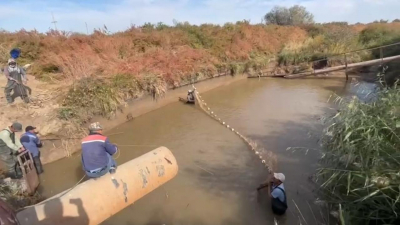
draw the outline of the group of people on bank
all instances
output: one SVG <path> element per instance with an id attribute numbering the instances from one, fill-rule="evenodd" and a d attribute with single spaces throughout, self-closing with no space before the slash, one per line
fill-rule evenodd
<path id="1" fill-rule="evenodd" d="M 43 145 L 43 144 L 38 135 L 39 133 L 34 126 L 27 126 L 25 129 L 25 133 L 21 135 L 19 139 L 15 137 L 17 132 L 22 132 L 23 127 L 20 122 L 15 122 L 0 132 L 0 159 L 7 168 L 5 176 L 17 179 L 22 177 L 22 173 L 16 156 L 28 150 L 32 157 L 37 173 L 41 174 L 43 171 L 40 155 L 40 149 Z M 90 124 L 89 129 L 89 135 L 82 140 L 82 163 L 83 169 L 88 177 L 93 178 L 97 178 L 102 176 L 109 172 L 114 173 L 116 169 L 116 163 L 112 156 L 118 151 L 117 146 L 111 143 L 107 137 L 103 135 L 103 128 L 98 122 Z"/>
<path id="2" fill-rule="evenodd" d="M 42 166 L 40 158 L 40 152 L 39 150 L 43 145 L 34 126 L 26 126 L 24 135 L 23 133 L 20 138 L 16 138 L 16 132 L 22 132 L 22 124 L 15 122 L 14 123 L 1 131 L 0 132 L 0 158 L 3 162 L 7 168 L 6 175 L 7 177 L 16 178 L 22 178 L 22 172 L 18 164 L 17 155 L 23 152 L 28 150 L 32 156 L 34 164 L 36 169 L 39 174 L 43 172 Z"/>

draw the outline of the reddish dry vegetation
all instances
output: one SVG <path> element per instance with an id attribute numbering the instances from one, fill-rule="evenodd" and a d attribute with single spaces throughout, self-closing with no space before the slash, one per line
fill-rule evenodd
<path id="1" fill-rule="evenodd" d="M 214 74 L 219 71 L 228 69 L 232 64 L 248 62 L 260 58 L 266 59 L 276 57 L 287 43 L 297 43 L 301 45 L 305 40 L 320 35 L 330 36 L 341 31 L 355 33 L 350 37 L 356 39 L 352 43 L 357 42 L 358 35 L 366 30 L 373 31 L 368 40 L 373 39 L 377 33 L 387 32 L 391 33 L 400 31 L 400 23 L 374 24 L 349 26 L 341 23 L 334 23 L 323 25 L 312 25 L 303 27 L 264 25 L 251 25 L 246 22 L 239 22 L 235 24 L 227 24 L 223 26 L 209 25 L 195 26 L 185 23 L 170 27 L 163 25 L 148 25 L 138 28 L 134 27 L 124 32 L 110 34 L 106 31 L 97 31 L 91 35 L 73 34 L 53 31 L 43 34 L 34 31 L 30 32 L 22 31 L 14 33 L 0 32 L 0 56 L 4 62 L 7 58 L 9 49 L 13 47 L 19 47 L 22 51 L 21 63 L 34 63 L 32 73 L 39 78 L 62 80 L 64 79 L 75 80 L 84 77 L 109 77 L 119 74 L 126 74 L 136 76 L 143 74 L 161 75 L 169 85 L 177 85 L 183 80 L 199 72 L 206 75 Z M 332 42 L 342 41 L 340 40 L 328 40 Z"/>
<path id="2" fill-rule="evenodd" d="M 142 73 L 151 73 L 163 76 L 168 83 L 178 82 L 186 76 L 199 72 L 210 74 L 216 73 L 218 69 L 226 68 L 231 62 L 245 62 L 259 56 L 272 57 L 280 51 L 285 43 L 305 40 L 307 33 L 302 29 L 295 27 L 288 27 L 253 25 L 244 23 L 222 26 L 204 25 L 199 27 L 182 24 L 178 26 L 160 29 L 154 28 L 132 28 L 127 31 L 110 35 L 99 31 L 89 36 L 77 34 L 60 34 L 53 32 L 45 34 L 22 31 L 15 33 L 0 33 L 0 39 L 3 49 L 2 54 L 5 61 L 7 54 L 7 50 L 13 47 L 20 47 L 22 51 L 22 61 L 29 63 L 34 63 L 33 72 L 37 77 L 56 79 L 78 79 L 84 77 L 95 76 L 108 77 L 117 74 L 129 74 L 137 76 Z"/>

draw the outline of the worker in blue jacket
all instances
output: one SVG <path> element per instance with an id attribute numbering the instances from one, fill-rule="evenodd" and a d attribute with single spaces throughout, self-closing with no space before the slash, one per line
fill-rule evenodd
<path id="1" fill-rule="evenodd" d="M 25 129 L 25 133 L 21 136 L 20 141 L 24 148 L 28 150 L 32 155 L 35 167 L 38 174 L 44 173 L 43 172 L 42 165 L 40 158 L 40 154 L 39 147 L 40 149 L 43 145 L 39 137 L 38 136 L 38 132 L 36 131 L 36 127 L 31 126 L 27 126 Z"/>
<path id="2" fill-rule="evenodd" d="M 107 137 L 103 135 L 103 129 L 101 125 L 97 122 L 90 124 L 89 129 L 89 136 L 88 136 L 82 140 L 82 160 L 83 168 L 87 176 L 91 178 L 97 178 L 102 176 L 109 172 L 114 174 L 116 170 L 116 163 L 112 156 L 118 151 L 117 146 L 111 143 Z"/>

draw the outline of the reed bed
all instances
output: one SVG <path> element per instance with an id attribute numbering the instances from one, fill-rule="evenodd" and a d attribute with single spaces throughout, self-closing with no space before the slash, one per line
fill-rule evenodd
<path id="1" fill-rule="evenodd" d="M 326 199 L 332 204 L 338 207 L 341 224 L 400 224 L 400 105 L 400 90 L 396 87 L 393 88 L 385 88 L 379 91 L 367 102 L 354 98 L 348 101 L 340 98 L 335 99 L 341 106 L 337 114 L 328 120 L 330 125 L 326 130 L 324 141 L 324 150 L 322 159 L 323 167 L 318 172 L 317 176 Z"/>

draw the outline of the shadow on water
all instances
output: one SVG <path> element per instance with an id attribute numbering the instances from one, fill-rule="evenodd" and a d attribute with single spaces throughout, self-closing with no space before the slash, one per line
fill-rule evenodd
<path id="1" fill-rule="evenodd" d="M 44 225 L 67 224 L 86 225 L 90 223 L 89 218 L 85 210 L 81 199 L 70 199 L 69 203 L 75 207 L 76 207 L 77 216 L 64 216 L 64 208 L 59 198 L 54 198 L 47 201 L 37 207 L 43 207 L 44 215 L 37 215 L 35 209 L 28 209 L 30 213 L 32 213 L 35 215 L 29 214 L 29 219 L 27 223 L 21 223 L 24 224 L 33 224 Z M 23 220 L 19 214 L 19 221 Z M 26 215 L 25 212 L 22 212 L 22 215 Z M 44 217 L 43 219 L 40 217 Z"/>

